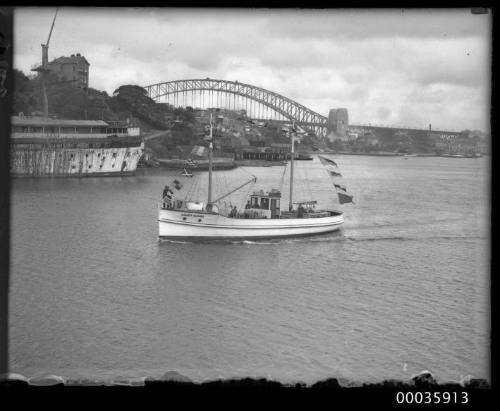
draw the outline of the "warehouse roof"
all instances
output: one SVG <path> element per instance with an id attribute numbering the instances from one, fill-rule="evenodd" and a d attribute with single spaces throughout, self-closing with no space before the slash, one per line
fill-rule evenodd
<path id="1" fill-rule="evenodd" d="M 100 126 L 109 127 L 109 124 L 104 121 L 100 120 L 79 120 L 57 119 L 47 118 L 36 116 L 11 116 L 11 124 L 21 126 L 25 125 L 28 126 L 42 126 L 65 127 L 96 127 Z"/>

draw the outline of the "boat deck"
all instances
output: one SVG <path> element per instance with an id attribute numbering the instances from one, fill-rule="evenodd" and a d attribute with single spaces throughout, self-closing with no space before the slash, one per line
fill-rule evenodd
<path id="1" fill-rule="evenodd" d="M 238 219 L 260 219 L 265 220 L 269 218 L 247 210 L 243 212 L 239 212 L 235 215 L 226 215 L 212 211 L 200 210 L 196 210 L 185 208 L 170 208 L 166 207 L 162 204 L 160 204 L 160 209 L 200 215 L 220 215 L 227 218 Z M 339 216 L 343 214 L 342 212 L 330 210 L 320 210 L 312 212 L 303 212 L 300 216 L 297 210 L 293 211 L 283 211 L 275 219 L 295 219 L 300 218 L 304 219 L 313 218 L 321 218 L 333 216 Z"/>

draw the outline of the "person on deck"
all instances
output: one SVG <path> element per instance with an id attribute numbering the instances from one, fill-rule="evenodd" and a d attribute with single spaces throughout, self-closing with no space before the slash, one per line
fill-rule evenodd
<path id="1" fill-rule="evenodd" d="M 172 196 L 173 192 L 168 185 L 166 185 L 163 191 L 163 208 L 171 208 L 172 204 Z"/>

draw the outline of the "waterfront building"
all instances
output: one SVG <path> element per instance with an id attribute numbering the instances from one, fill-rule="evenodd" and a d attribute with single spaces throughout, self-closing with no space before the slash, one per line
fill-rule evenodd
<path id="1" fill-rule="evenodd" d="M 86 58 L 79 53 L 73 54 L 69 57 L 59 57 L 48 63 L 48 69 L 57 76 L 60 81 L 70 83 L 72 86 L 81 88 L 87 91 L 89 84 L 89 67 L 90 65 Z"/>
<path id="2" fill-rule="evenodd" d="M 144 144 L 138 127 L 116 122 L 112 123 L 99 120 L 77 120 L 37 117 L 20 115 L 11 118 L 11 175 L 17 177 L 68 176 L 87 176 L 124 175 L 133 174 L 144 149 Z"/>

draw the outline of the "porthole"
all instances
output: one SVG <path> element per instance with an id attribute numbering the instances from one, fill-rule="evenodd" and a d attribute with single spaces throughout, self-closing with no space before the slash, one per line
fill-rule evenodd
<path id="1" fill-rule="evenodd" d="M 203 220 L 200 218 L 199 217 L 198 222 L 201 222 Z"/>
<path id="2" fill-rule="evenodd" d="M 186 217 L 183 217 L 183 220 L 186 220 Z"/>

